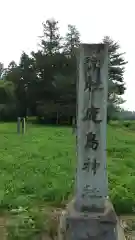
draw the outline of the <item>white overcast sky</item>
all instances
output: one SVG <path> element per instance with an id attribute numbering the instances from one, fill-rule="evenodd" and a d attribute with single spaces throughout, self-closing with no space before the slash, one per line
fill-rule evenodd
<path id="1" fill-rule="evenodd" d="M 132 0 L 86 0 L 82 1 L 76 0 L 70 0 L 66 1 L 62 0 L 0 0 L 0 62 L 3 62 L 6 67 L 11 60 L 19 61 L 19 58 L 22 51 L 29 53 L 36 48 L 38 41 L 38 36 L 42 36 L 42 22 L 49 18 L 53 17 L 60 22 L 59 24 L 62 35 L 66 32 L 68 24 L 75 24 L 81 34 L 81 40 L 84 42 L 92 43 L 101 41 L 104 35 L 108 35 L 120 43 L 122 52 L 126 52 L 126 59 L 128 63 L 124 77 L 126 83 L 127 89 L 124 97 L 127 101 L 124 105 L 126 109 L 135 110 L 135 92 L 134 88 L 135 72 L 134 70 L 135 66 L 135 27 L 135 2 Z"/>

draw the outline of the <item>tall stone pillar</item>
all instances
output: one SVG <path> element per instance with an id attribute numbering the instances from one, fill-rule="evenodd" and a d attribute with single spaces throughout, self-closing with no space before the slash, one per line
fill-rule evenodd
<path id="1" fill-rule="evenodd" d="M 107 111 L 108 81 L 108 50 L 106 44 L 81 44 L 78 57 L 78 73 L 77 96 L 77 159 L 77 166 L 76 187 L 74 199 L 67 207 L 60 219 L 59 236 L 59 240 L 114 240 L 118 239 L 117 217 L 111 203 L 108 199 L 108 182 L 106 164 L 106 141 Z"/>

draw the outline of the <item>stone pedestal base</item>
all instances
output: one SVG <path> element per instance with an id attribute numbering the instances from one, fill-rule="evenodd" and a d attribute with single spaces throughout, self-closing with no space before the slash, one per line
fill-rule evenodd
<path id="1" fill-rule="evenodd" d="M 104 212 L 100 213 L 96 212 L 89 213 L 91 212 L 77 212 L 74 208 L 74 201 L 73 201 L 68 205 L 66 210 L 62 212 L 58 233 L 58 240 L 124 240 L 124 235 L 121 229 L 120 228 L 118 220 L 112 205 L 107 199 L 105 206 Z"/>

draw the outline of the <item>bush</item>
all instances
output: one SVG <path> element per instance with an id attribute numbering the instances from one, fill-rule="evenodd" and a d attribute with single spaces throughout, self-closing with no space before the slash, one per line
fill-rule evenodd
<path id="1" fill-rule="evenodd" d="M 116 186 L 112 189 L 111 194 L 111 198 L 116 211 L 119 214 L 120 213 L 124 214 L 131 213 L 134 211 L 135 201 L 135 195 L 130 192 L 132 191 L 128 191 L 128 189 L 120 185 Z"/>
<path id="2" fill-rule="evenodd" d="M 129 128 L 131 126 L 131 122 L 124 122 L 123 125 L 127 128 Z"/>
<path id="3" fill-rule="evenodd" d="M 0 107 L 0 120 L 3 121 L 15 121 L 17 117 L 17 113 L 15 104 L 1 104 Z"/>

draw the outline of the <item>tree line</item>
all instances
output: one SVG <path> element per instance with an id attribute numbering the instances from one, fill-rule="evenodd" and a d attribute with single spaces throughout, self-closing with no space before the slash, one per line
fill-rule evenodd
<path id="1" fill-rule="evenodd" d="M 60 35 L 59 22 L 55 20 L 48 20 L 43 23 L 43 35 L 39 39 L 39 47 L 37 51 L 32 51 L 30 55 L 24 52 L 21 54 L 19 64 L 14 61 L 10 62 L 7 68 L 4 68 L 4 64 L 0 63 L 0 120 L 7 121 L 16 120 L 16 117 L 22 114 L 27 115 L 36 116 L 38 120 L 50 123 L 57 123 L 66 122 L 70 124 L 76 113 L 76 81 L 77 77 L 76 70 L 77 69 L 76 62 L 76 50 L 79 46 L 80 42 L 80 34 L 75 25 L 68 25 L 67 32 L 64 37 Z M 103 40 L 104 43 L 108 43 L 109 49 L 109 72 L 108 85 L 109 89 L 108 94 L 108 121 L 120 110 L 120 105 L 123 101 L 122 96 L 125 90 L 125 85 L 123 77 L 125 69 L 126 62 L 124 58 L 124 53 L 120 53 L 120 47 L 118 43 L 112 40 L 109 36 L 105 36 Z"/>

